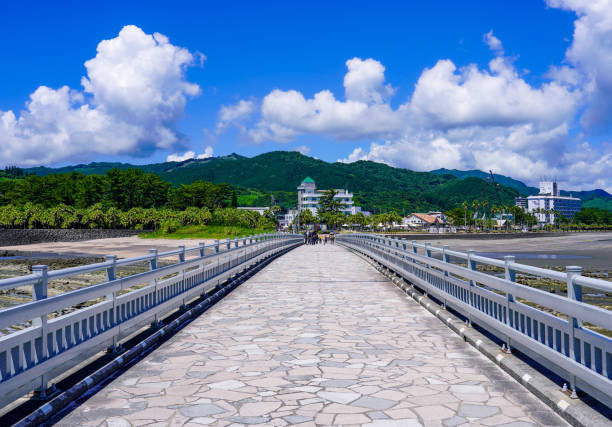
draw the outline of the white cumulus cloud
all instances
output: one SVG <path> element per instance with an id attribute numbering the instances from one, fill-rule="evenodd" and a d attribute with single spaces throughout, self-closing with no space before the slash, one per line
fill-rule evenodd
<path id="1" fill-rule="evenodd" d="M 583 85 L 587 91 L 589 100 L 588 107 L 582 117 L 582 124 L 588 128 L 594 127 L 608 129 L 612 128 L 612 0 L 546 0 L 550 6 L 574 11 L 579 18 L 574 22 L 574 31 L 572 43 L 566 53 L 566 59 L 583 78 Z"/>
<path id="2" fill-rule="evenodd" d="M 485 68 L 472 63 L 459 68 L 451 59 L 440 59 L 431 67 L 423 70 L 410 97 L 394 108 L 389 101 L 395 91 L 385 80 L 385 67 L 374 59 L 351 58 L 346 62 L 347 70 L 344 79 L 344 99 L 339 99 L 329 90 L 321 90 L 310 99 L 295 89 L 272 91 L 262 99 L 260 110 L 250 113 L 257 118 L 246 131 L 255 142 L 271 141 L 290 142 L 304 135 L 318 135 L 340 141 L 372 141 L 368 145 L 355 147 L 341 162 L 368 160 L 419 170 L 446 168 L 493 170 L 534 184 L 542 174 L 558 176 L 563 185 L 586 188 L 595 184 L 612 191 L 612 157 L 607 146 L 593 146 L 584 142 L 584 133 L 571 131 L 577 126 L 577 117 L 585 110 L 582 123 L 612 122 L 612 108 L 612 21 L 610 0 L 596 0 L 590 3 L 568 0 L 548 0 L 549 5 L 571 9 L 577 13 L 576 31 L 564 65 L 554 66 L 534 85 L 514 65 L 515 58 L 505 57 L 502 41 L 490 31 L 482 37 L 494 55 Z"/>
<path id="3" fill-rule="evenodd" d="M 488 31 L 490 32 L 484 34 L 483 40 L 488 46 L 492 51 L 498 55 L 504 55 L 504 51 L 503 46 L 501 40 L 494 35 L 492 30 Z"/>
<path id="4" fill-rule="evenodd" d="M 180 162 L 191 159 L 195 158 L 195 152 L 193 151 L 188 151 L 183 154 L 174 153 L 167 156 L 167 161 L 170 162 Z"/>
<path id="5" fill-rule="evenodd" d="M 206 146 L 205 149 L 204 153 L 202 153 L 198 155 L 197 156 L 198 159 L 204 159 L 208 158 L 213 157 L 214 151 L 212 146 Z"/>
<path id="6" fill-rule="evenodd" d="M 195 159 L 204 159 L 213 157 L 214 151 L 212 146 L 206 146 L 204 152 L 205 153 L 197 154 L 193 151 L 188 151 L 183 154 L 175 153 L 168 155 L 166 160 L 169 162 L 181 162 L 186 160 Z"/>
<path id="7" fill-rule="evenodd" d="M 84 62 L 88 74 L 82 78 L 83 91 L 78 91 L 63 87 L 56 89 L 42 86 L 32 93 L 24 111 L 16 114 L 12 111 L 0 111 L 0 158 L 19 164 L 28 165 L 89 158 L 96 154 L 118 154 L 143 155 L 152 151 L 181 145 L 183 138 L 176 129 L 176 123 L 181 118 L 188 98 L 200 94 L 200 87 L 185 80 L 185 71 L 194 61 L 194 56 L 186 49 L 172 45 L 166 37 L 160 34 L 145 34 L 138 26 L 124 26 L 116 38 L 99 42 L 96 57 Z"/>
<path id="8" fill-rule="evenodd" d="M 413 115 L 413 122 L 435 127 L 449 127 L 479 125 L 484 126 L 505 126 L 526 123 L 535 123 L 542 126 L 556 125 L 571 118 L 575 113 L 581 93 L 555 81 L 545 83 L 539 87 L 533 87 L 519 76 L 513 65 L 505 58 L 499 57 L 490 61 L 488 70 L 479 69 L 475 64 L 459 69 L 449 60 L 440 60 L 430 69 L 425 69 L 418 80 L 410 104 L 410 110 Z"/>
<path id="9" fill-rule="evenodd" d="M 217 133 L 222 131 L 232 124 L 237 125 L 244 129 L 242 122 L 255 112 L 255 103 L 252 101 L 240 100 L 237 104 L 222 106 L 219 112 L 219 117 L 217 123 Z"/>
<path id="10" fill-rule="evenodd" d="M 384 74 L 385 68 L 380 62 L 370 58 L 365 60 L 358 58 L 354 58 L 345 62 L 348 70 L 344 78 L 344 83 L 346 98 L 348 100 L 361 102 L 367 104 L 375 103 L 380 104 L 387 100 L 394 92 L 393 88 L 389 84 L 385 85 L 385 79 Z"/>

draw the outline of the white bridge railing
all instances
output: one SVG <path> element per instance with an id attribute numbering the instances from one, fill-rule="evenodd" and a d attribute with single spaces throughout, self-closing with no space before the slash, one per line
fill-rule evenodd
<path id="1" fill-rule="evenodd" d="M 513 256 L 506 256 L 503 261 L 475 255 L 473 250 L 463 253 L 416 242 L 370 234 L 344 234 L 337 237 L 338 242 L 370 257 L 392 270 L 442 303 L 444 307 L 448 306 L 505 342 L 507 347 L 517 349 L 569 382 L 574 397 L 577 387 L 612 408 L 612 339 L 585 327 L 583 322 L 612 331 L 612 311 L 582 302 L 582 288 L 585 287 L 611 293 L 612 282 L 581 276 L 581 267 L 567 267 L 567 273 L 516 263 Z M 520 272 L 567 283 L 567 298 L 515 282 L 516 272 Z M 504 278 L 476 270 L 479 263 L 504 269 Z M 458 259 L 468 267 L 451 263 L 451 258 Z M 549 312 L 532 307 L 528 303 L 548 308 Z M 434 253 L 440 254 L 441 259 L 433 258 Z"/>
<path id="2" fill-rule="evenodd" d="M 104 262 L 48 272 L 47 266 L 33 266 L 33 274 L 0 280 L 0 291 L 32 285 L 32 301 L 0 310 L 0 329 L 7 329 L 20 324 L 25 328 L 0 337 L 0 408 L 33 390 L 45 397 L 49 381 L 105 348 L 117 348 L 120 341 L 149 323 L 157 324 L 162 317 L 201 295 L 206 293 L 236 274 L 267 257 L 302 242 L 303 236 L 281 233 L 253 236 L 189 248 L 183 246 L 176 250 L 160 253 L 153 249 L 147 255 L 119 260 L 114 256 L 107 256 Z M 107 278 L 104 282 L 54 296 L 47 297 L 48 280 L 105 270 Z M 147 265 L 147 271 L 118 278 L 117 267 L 136 264 Z M 159 258 L 178 257 L 178 262 L 165 266 L 158 266 Z M 75 306 L 94 299 L 94 305 L 74 310 Z M 58 317 L 49 317 L 52 312 Z"/>

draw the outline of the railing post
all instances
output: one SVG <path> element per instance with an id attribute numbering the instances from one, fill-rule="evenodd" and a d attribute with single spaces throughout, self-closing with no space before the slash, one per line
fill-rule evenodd
<path id="1" fill-rule="evenodd" d="M 33 286 L 32 299 L 35 300 L 47 299 L 48 283 L 48 265 L 33 265 L 31 271 L 41 277 Z M 35 327 L 40 327 L 41 339 L 41 347 L 34 351 L 38 363 L 40 363 L 48 358 L 47 327 L 47 312 L 41 314 L 41 316 L 32 320 L 32 325 Z M 40 388 L 38 391 L 38 396 L 43 399 L 47 396 L 46 391 L 48 387 L 48 382 L 47 373 L 40 375 Z"/>
<path id="2" fill-rule="evenodd" d="M 179 275 L 180 279 L 180 283 L 179 288 L 181 293 L 182 293 L 186 290 L 185 275 L 185 268 L 183 267 Z M 185 261 L 185 245 L 181 245 L 177 248 L 179 248 L 178 261 L 180 263 L 184 263 Z M 181 309 L 184 309 L 185 305 L 185 299 L 183 298 Z"/>
<path id="3" fill-rule="evenodd" d="M 151 249 L 150 248 L 149 253 L 153 258 L 150 259 L 149 264 L 150 270 L 154 270 L 158 268 L 158 250 L 156 249 Z"/>
<path id="4" fill-rule="evenodd" d="M 237 237 L 235 238 L 234 239 L 234 244 L 235 248 L 238 248 L 239 246 L 239 241 Z"/>
<path id="5" fill-rule="evenodd" d="M 470 305 L 470 309 L 468 311 L 468 325 L 470 326 L 472 325 L 471 312 L 474 306 L 474 297 L 473 288 L 475 284 L 474 280 L 469 279 L 469 299 L 468 304 Z M 475 270 L 476 266 L 474 261 L 472 261 L 472 257 L 476 251 L 473 250 L 467 250 L 467 265 L 469 270 Z"/>
<path id="6" fill-rule="evenodd" d="M 219 253 L 220 249 L 220 245 L 219 240 L 215 240 L 215 253 Z"/>
<path id="7" fill-rule="evenodd" d="M 446 263 L 449 263 L 450 261 L 450 255 L 448 255 L 449 246 L 447 245 L 443 245 L 442 252 L 442 261 Z M 445 270 L 444 275 L 447 276 L 449 275 L 448 271 L 446 271 Z"/>
<path id="8" fill-rule="evenodd" d="M 578 266 L 566 266 L 567 282 L 567 294 L 568 298 L 574 301 L 582 301 L 582 286 L 575 284 L 575 278 L 581 275 L 582 271 L 582 267 Z M 575 361 L 579 362 L 578 358 L 579 356 L 584 364 L 584 355 L 580 350 L 580 344 L 576 342 L 575 333 L 575 329 L 581 329 L 583 325 L 582 319 L 580 319 L 570 316 L 568 320 L 570 340 L 570 358 Z M 576 379 L 575 375 L 570 374 L 570 386 L 572 391 L 571 398 L 577 398 L 576 385 Z"/>
<path id="9" fill-rule="evenodd" d="M 229 238 L 227 238 L 226 245 L 227 251 L 229 251 L 231 247 L 231 239 Z"/>
<path id="10" fill-rule="evenodd" d="M 416 244 L 417 244 L 416 240 L 412 240 L 411 244 L 412 246 L 412 251 L 415 255 L 419 252 L 417 252 L 417 248 Z M 414 259 L 413 257 L 413 262 L 417 262 L 415 257 Z"/>
<path id="11" fill-rule="evenodd" d="M 152 257 L 149 262 L 150 270 L 154 270 L 158 268 L 158 253 L 157 249 L 150 249 L 149 252 Z M 157 306 L 159 304 L 158 283 L 157 277 L 151 280 L 150 284 L 154 286 L 153 299 L 153 306 Z M 154 320 L 152 326 L 157 328 L 160 324 L 158 317 L 158 313 L 155 311 Z"/>
<path id="12" fill-rule="evenodd" d="M 109 313 L 109 327 L 113 327 L 118 324 L 117 313 L 116 292 L 114 291 L 105 297 L 106 301 L 111 301 L 112 307 L 112 318 Z M 104 258 L 106 262 L 111 262 L 112 264 L 106 268 L 106 281 L 112 281 L 116 280 L 116 255 L 108 255 Z M 109 350 L 116 353 L 119 349 L 120 331 L 118 330 L 116 334 L 113 335 L 112 346 Z"/>
<path id="13" fill-rule="evenodd" d="M 442 252 L 442 260 L 445 264 L 450 262 L 450 257 L 447 252 L 448 252 L 449 246 L 447 245 L 443 245 Z M 444 294 L 443 301 L 443 307 L 445 310 L 447 306 L 446 299 L 446 294 L 449 293 L 448 290 L 448 284 L 445 280 L 443 283 L 443 296 Z M 447 277 L 449 276 L 449 272 L 445 269 L 444 272 L 444 276 Z"/>
<path id="14" fill-rule="evenodd" d="M 515 256 L 507 255 L 509 256 L 504 256 L 505 267 L 505 279 L 512 282 L 516 281 L 516 271 L 510 268 L 510 264 L 515 262 Z M 508 292 L 506 296 L 506 324 L 511 327 L 513 327 L 514 321 L 513 317 L 511 315 L 511 306 L 514 301 L 514 296 Z M 509 334 L 506 338 L 506 352 L 511 353 L 511 340 Z"/>
<path id="15" fill-rule="evenodd" d="M 205 244 L 204 242 L 200 242 L 198 245 L 199 251 L 199 256 L 201 259 L 205 257 Z M 202 270 L 204 270 L 204 263 L 203 261 L 199 264 L 199 268 Z"/>
<path id="16" fill-rule="evenodd" d="M 425 245 L 426 246 L 425 253 L 426 251 L 426 255 L 429 259 L 431 256 L 431 242 L 426 242 Z M 427 268 L 430 268 L 430 266 L 431 265 L 427 264 Z"/>

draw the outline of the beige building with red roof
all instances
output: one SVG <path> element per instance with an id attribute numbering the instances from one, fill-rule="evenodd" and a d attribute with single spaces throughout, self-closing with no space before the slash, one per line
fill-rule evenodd
<path id="1" fill-rule="evenodd" d="M 402 226 L 417 229 L 415 228 L 424 229 L 431 227 L 440 227 L 445 225 L 445 222 L 440 216 L 422 213 L 413 213 L 408 216 L 403 218 L 402 222 Z"/>

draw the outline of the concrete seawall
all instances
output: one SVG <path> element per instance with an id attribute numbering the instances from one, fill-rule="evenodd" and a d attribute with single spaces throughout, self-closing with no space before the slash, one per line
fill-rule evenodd
<path id="1" fill-rule="evenodd" d="M 95 229 L 0 229 L 0 246 L 10 246 L 49 242 L 67 242 L 109 238 L 120 237 L 126 237 L 136 235 L 143 232 L 140 230 Z"/>

